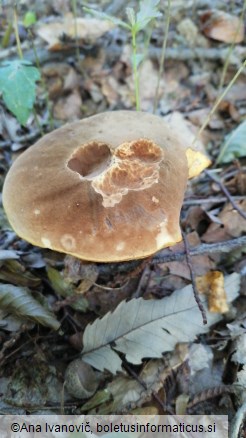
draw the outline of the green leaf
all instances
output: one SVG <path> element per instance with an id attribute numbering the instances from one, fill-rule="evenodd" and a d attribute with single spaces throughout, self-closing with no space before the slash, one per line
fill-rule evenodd
<path id="1" fill-rule="evenodd" d="M 84 10 L 97 18 L 105 20 L 107 20 L 118 26 L 120 26 L 129 30 L 131 28 L 128 24 L 121 20 L 117 18 L 107 14 L 90 8 L 84 7 L 83 8 Z"/>
<path id="2" fill-rule="evenodd" d="M 3 96 L 3 99 L 7 107 L 16 117 L 19 122 L 23 125 L 25 125 L 32 111 L 35 99 L 35 84 L 40 78 L 40 74 L 37 68 L 33 67 L 30 62 L 19 60 L 4 62 L 0 68 L 0 90 Z"/>
<path id="3" fill-rule="evenodd" d="M 23 25 L 26 27 L 28 27 L 36 23 L 37 19 L 36 21 L 36 16 L 35 12 L 28 11 L 25 15 L 23 21 Z"/>
<path id="4" fill-rule="evenodd" d="M 139 67 L 139 66 L 143 60 L 144 58 L 144 54 L 138 53 L 134 56 L 133 54 L 131 58 L 132 64 L 134 64 L 134 60 L 136 62 L 136 66 Z"/>
<path id="5" fill-rule="evenodd" d="M 135 13 L 133 8 L 129 7 L 126 8 L 126 13 L 129 21 L 131 25 L 132 28 L 136 23 L 136 18 Z"/>
<path id="6" fill-rule="evenodd" d="M 60 324 L 55 317 L 53 313 L 41 305 L 38 301 L 33 298 L 31 294 L 27 288 L 14 286 L 10 284 L 2 284 L 0 287 L 0 307 L 8 312 L 12 313 L 16 316 L 22 319 L 26 318 L 30 320 L 56 330 L 60 327 Z"/>
<path id="7" fill-rule="evenodd" d="M 59 271 L 49 266 L 46 267 L 48 277 L 55 292 L 63 297 L 67 297 L 73 295 L 73 289 L 71 285 L 64 281 L 63 277 Z"/>
<path id="8" fill-rule="evenodd" d="M 151 20 L 160 16 L 161 16 L 161 14 L 158 10 L 159 0 L 142 0 L 140 4 L 140 7 L 136 17 L 137 31 L 138 31 L 146 27 Z"/>
<path id="9" fill-rule="evenodd" d="M 49 266 L 46 267 L 48 277 L 51 283 L 51 285 L 55 292 L 65 298 L 71 297 L 71 301 L 68 300 L 68 305 L 69 305 L 76 310 L 84 312 L 88 309 L 88 301 L 84 296 L 77 293 L 76 292 L 75 286 L 74 286 L 63 278 L 60 272 L 53 268 Z"/>
<path id="10" fill-rule="evenodd" d="M 226 137 L 226 141 L 222 147 L 217 162 L 222 163 L 226 163 L 230 162 L 236 158 L 245 157 L 246 155 L 246 120 L 244 120 L 230 135 Z"/>

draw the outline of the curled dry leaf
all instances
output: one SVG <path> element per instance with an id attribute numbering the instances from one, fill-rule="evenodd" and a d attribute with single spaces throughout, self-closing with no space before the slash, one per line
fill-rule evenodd
<path id="1" fill-rule="evenodd" d="M 7 250 L 1 249 L 0 252 L 0 261 L 7 260 L 15 259 L 19 259 L 20 257 L 18 253 L 17 255 L 17 252 L 13 250 Z"/>
<path id="2" fill-rule="evenodd" d="M 82 101 L 81 96 L 78 90 L 75 89 L 72 93 L 67 96 L 63 97 L 61 97 L 55 105 L 54 108 L 54 117 L 57 119 L 67 121 L 72 121 L 77 120 L 81 117 L 82 113 L 81 108 L 82 110 Z"/>
<path id="3" fill-rule="evenodd" d="M 195 138 L 195 134 L 196 128 L 192 123 L 185 119 L 181 112 L 176 111 L 164 117 L 164 119 L 170 128 L 175 131 L 177 137 L 184 146 L 186 150 L 186 155 L 188 163 L 189 171 L 189 178 L 192 178 L 200 174 L 204 169 L 208 167 L 211 163 L 206 151 L 205 146 L 201 140 L 198 138 L 193 146 L 193 142 Z"/>
<path id="4" fill-rule="evenodd" d="M 97 408 L 97 413 L 105 415 L 110 414 L 114 411 L 114 414 L 126 412 L 137 407 L 142 406 L 143 403 L 151 399 L 153 392 L 157 392 L 163 387 L 163 383 L 167 377 L 171 374 L 171 372 L 180 366 L 186 358 L 186 353 L 179 353 L 177 349 L 171 355 L 165 358 L 165 362 L 163 359 L 148 361 L 144 366 L 139 375 L 139 382 L 135 379 L 125 375 L 116 376 L 106 387 L 103 391 L 99 391 L 86 403 L 82 407 L 82 411 L 89 411 L 89 413 L 93 413 L 93 409 Z M 144 382 L 145 388 L 141 385 L 140 381 Z"/>
<path id="5" fill-rule="evenodd" d="M 38 35 L 48 43 L 50 50 L 61 50 L 63 45 L 62 42 L 62 38 L 64 35 L 72 39 L 86 40 L 91 42 L 89 43 L 95 42 L 98 38 L 111 29 L 114 25 L 108 21 L 91 18 L 81 18 L 79 17 L 75 19 L 72 14 L 68 14 L 56 21 L 51 22 L 46 24 L 41 24 L 37 31 Z"/>
<path id="6" fill-rule="evenodd" d="M 10 284 L 2 284 L 0 287 L 0 307 L 4 310 L 11 313 L 16 316 L 17 316 L 23 320 L 27 319 L 51 328 L 56 331 L 60 326 L 60 324 L 57 320 L 52 312 L 43 306 L 36 300 L 32 296 L 27 288 L 14 286 Z"/>
<path id="7" fill-rule="evenodd" d="M 203 12 L 200 16 L 201 25 L 203 33 L 208 37 L 216 40 L 228 43 L 239 43 L 243 41 L 244 35 L 244 27 L 243 22 L 240 18 L 227 13 L 223 11 L 215 10 L 208 10 Z"/>
<path id="8" fill-rule="evenodd" d="M 232 237 L 238 237 L 246 232 L 246 221 L 230 203 L 228 203 L 219 214 L 218 217 L 220 221 L 220 224 L 214 222 L 210 224 L 206 232 L 203 234 L 202 239 L 205 242 L 210 243 L 229 239 Z M 246 212 L 246 199 L 241 201 L 235 201 L 235 203 L 242 211 Z"/>

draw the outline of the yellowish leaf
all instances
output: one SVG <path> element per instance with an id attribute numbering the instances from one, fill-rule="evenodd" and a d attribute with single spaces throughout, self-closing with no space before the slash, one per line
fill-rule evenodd
<path id="1" fill-rule="evenodd" d="M 189 178 L 192 178 L 199 175 L 201 172 L 211 164 L 210 160 L 206 155 L 199 151 L 196 151 L 190 148 L 189 147 L 186 151 L 186 155 L 188 163 L 189 174 Z"/>
<path id="2" fill-rule="evenodd" d="M 210 271 L 205 276 L 197 277 L 196 281 L 197 287 L 200 293 L 206 294 L 208 297 L 208 307 L 210 312 L 219 313 L 224 313 L 228 311 L 228 307 L 226 293 L 224 285 L 224 276 L 222 272 L 218 271 Z"/>

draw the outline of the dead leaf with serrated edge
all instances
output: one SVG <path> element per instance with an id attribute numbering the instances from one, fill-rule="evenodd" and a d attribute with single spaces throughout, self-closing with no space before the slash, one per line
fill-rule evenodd
<path id="1" fill-rule="evenodd" d="M 207 325 L 203 325 L 202 317 L 195 300 L 192 286 L 190 285 L 182 289 L 175 291 L 171 296 L 158 300 L 145 300 L 141 298 L 121 302 L 114 312 L 106 314 L 102 319 L 96 319 L 93 324 L 86 326 L 83 339 L 84 348 L 82 352 L 83 360 L 99 370 L 107 369 L 113 373 L 121 370 L 121 359 L 117 352 L 124 353 L 127 361 L 134 364 L 141 364 L 143 358 L 160 358 L 164 352 L 173 350 L 176 344 L 182 342 L 192 342 L 198 334 L 209 332 L 210 326 L 220 321 L 221 317 L 219 313 L 209 313 L 205 296 L 200 297 L 207 314 Z M 235 273 L 225 278 L 225 287 L 229 303 L 238 296 L 240 275 Z"/>

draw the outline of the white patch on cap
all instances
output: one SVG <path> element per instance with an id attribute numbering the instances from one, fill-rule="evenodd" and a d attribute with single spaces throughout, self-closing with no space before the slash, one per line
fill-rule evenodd
<path id="1" fill-rule="evenodd" d="M 44 237 L 42 237 L 41 240 L 44 246 L 48 248 L 51 248 L 51 243 L 49 239 Z"/>
<path id="2" fill-rule="evenodd" d="M 60 240 L 61 244 L 66 251 L 70 251 L 75 250 L 76 246 L 75 238 L 70 234 L 64 234 Z"/>
<path id="3" fill-rule="evenodd" d="M 35 215 L 39 215 L 40 214 L 40 210 L 39 209 L 35 209 L 34 212 Z"/>
<path id="4" fill-rule="evenodd" d="M 118 243 L 116 247 L 117 252 L 118 251 L 122 251 L 125 247 L 125 242 L 122 241 Z"/>
<path id="5" fill-rule="evenodd" d="M 159 203 L 159 199 L 157 199 L 154 195 L 152 198 L 152 202 L 156 203 L 157 205 Z"/>
<path id="6" fill-rule="evenodd" d="M 171 235 L 167 230 L 167 221 L 164 221 L 160 223 L 159 228 L 160 230 L 156 237 L 157 250 L 160 249 L 167 244 L 170 243 L 174 242 L 174 236 Z"/>

